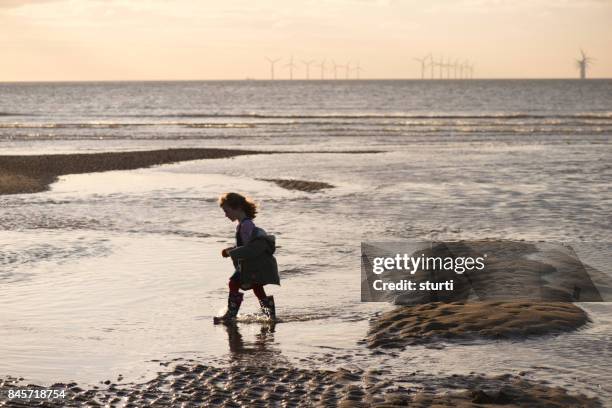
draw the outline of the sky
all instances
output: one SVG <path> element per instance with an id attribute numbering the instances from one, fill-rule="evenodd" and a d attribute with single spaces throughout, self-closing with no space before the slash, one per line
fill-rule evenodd
<path id="1" fill-rule="evenodd" d="M 415 60 L 431 53 L 437 60 L 474 64 L 474 78 L 575 78 L 580 73 L 574 64 L 582 49 L 594 60 L 588 71 L 588 77 L 612 78 L 612 0 L 239 0 L 0 0 L 0 47 L 3 51 L 0 67 L 0 81 L 167 80 L 244 79 L 269 79 L 271 74 L 267 57 L 280 60 L 275 66 L 275 79 L 289 79 L 289 58 L 294 60 L 294 79 L 306 78 L 305 61 L 315 61 L 310 67 L 310 78 L 321 78 L 320 61 L 326 60 L 325 79 L 333 78 L 332 63 L 361 67 L 360 78 L 421 78 L 421 64 Z M 340 66 L 338 77 L 346 77 L 346 70 Z M 350 79 L 357 77 L 354 69 L 349 72 Z"/>

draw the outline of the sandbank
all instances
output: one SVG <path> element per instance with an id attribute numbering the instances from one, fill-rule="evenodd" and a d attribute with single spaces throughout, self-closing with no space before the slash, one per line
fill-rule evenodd
<path id="1" fill-rule="evenodd" d="M 484 301 L 468 303 L 448 303 L 434 302 L 427 304 L 408 306 L 400 306 L 373 319 L 366 339 L 369 348 L 400 348 L 413 344 L 429 343 L 439 340 L 481 338 L 488 339 L 515 339 L 574 331 L 590 321 L 586 312 L 572 303 L 560 302 L 531 302 L 527 301 L 505 302 Z"/>

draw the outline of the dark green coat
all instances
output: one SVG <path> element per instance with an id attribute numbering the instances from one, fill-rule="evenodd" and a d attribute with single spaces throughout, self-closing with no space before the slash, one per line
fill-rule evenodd
<path id="1" fill-rule="evenodd" d="M 228 252 L 231 257 L 236 269 L 240 271 L 240 285 L 241 289 L 246 290 L 251 288 L 253 284 L 265 285 L 268 284 L 275 284 L 280 285 L 277 263 L 273 255 L 276 248 L 274 235 L 269 235 L 262 229 L 256 227 L 253 232 L 249 241 L 247 244 L 233 249 Z"/>

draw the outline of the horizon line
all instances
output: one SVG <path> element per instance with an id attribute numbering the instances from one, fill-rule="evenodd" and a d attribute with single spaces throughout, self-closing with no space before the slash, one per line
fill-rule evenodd
<path id="1" fill-rule="evenodd" d="M 358 78 L 340 79 L 308 79 L 304 78 L 294 79 L 267 79 L 251 78 L 203 79 L 90 79 L 68 80 L 16 80 L 0 81 L 0 84 L 31 83 L 87 83 L 96 82 L 100 83 L 111 82 L 231 82 L 332 82 L 347 82 L 370 81 L 414 81 L 418 82 L 423 81 L 449 82 L 456 81 L 467 81 L 508 80 L 575 80 L 579 81 L 600 80 L 611 80 L 612 77 L 594 77 L 582 79 L 575 77 L 491 77 L 489 78 L 391 78 Z"/>

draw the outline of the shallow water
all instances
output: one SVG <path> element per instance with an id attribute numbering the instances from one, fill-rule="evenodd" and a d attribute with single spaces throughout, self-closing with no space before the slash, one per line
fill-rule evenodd
<path id="1" fill-rule="evenodd" d="M 368 136 L 353 133 L 333 139 L 323 127 L 304 137 L 294 137 L 288 127 L 278 136 L 266 130 L 257 139 L 257 148 L 297 150 L 378 148 L 382 153 L 346 154 L 303 153 L 244 156 L 229 159 L 201 160 L 146 169 L 64 176 L 47 193 L 0 196 L 1 254 L 0 347 L 3 351 L 0 372 L 42 383 L 73 380 L 90 385 L 122 374 L 125 381 L 141 381 L 156 374 L 161 362 L 184 357 L 217 364 L 244 359 L 273 358 L 309 368 L 388 367 L 396 378 L 415 371 L 445 375 L 475 371 L 490 374 L 519 372 L 611 401 L 612 395 L 611 303 L 584 304 L 594 323 L 575 333 L 516 342 L 473 342 L 411 347 L 404 351 L 373 353 L 358 342 L 366 336 L 369 317 L 392 306 L 381 303 L 360 303 L 360 241 L 494 238 L 603 243 L 611 242 L 612 170 L 609 131 L 559 134 L 531 133 L 525 123 L 516 125 L 530 136 L 472 132 L 456 133 L 456 123 L 427 138 L 424 133 Z M 280 321 L 273 330 L 258 320 L 254 295 L 246 295 L 238 336 L 212 324 L 212 318 L 226 303 L 226 282 L 232 271 L 229 261 L 220 257 L 220 249 L 232 243 L 234 227 L 215 204 L 219 194 L 230 189 L 250 194 L 262 205 L 256 223 L 277 236 L 282 286 L 265 288 L 276 297 Z M 4 139 L 2 153 L 145 149 L 155 147 L 197 146 L 254 147 L 246 138 L 179 141 L 121 139 L 93 141 L 86 131 L 78 141 L 67 137 L 32 140 Z M 337 187 L 314 194 L 286 190 L 258 178 L 292 178 L 328 182 Z M 580 253 L 581 259 L 612 277 L 609 256 L 586 247 Z M 63 118 L 60 113 L 47 119 Z"/>

